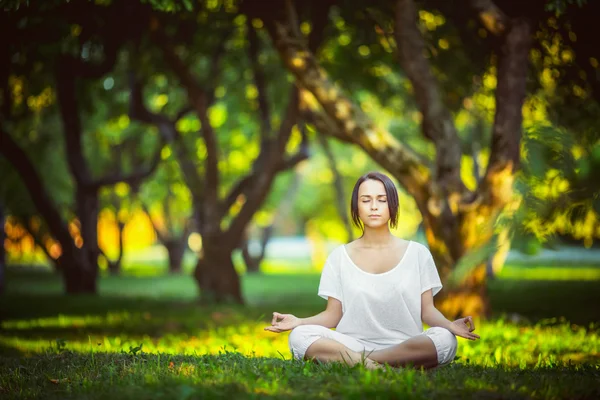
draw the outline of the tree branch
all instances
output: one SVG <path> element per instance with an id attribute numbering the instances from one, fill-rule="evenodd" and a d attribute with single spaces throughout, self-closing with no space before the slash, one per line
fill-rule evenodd
<path id="1" fill-rule="evenodd" d="M 167 143 L 172 143 L 175 151 L 176 156 L 182 172 L 184 180 L 189 189 L 196 204 L 201 205 L 204 203 L 205 184 L 196 167 L 187 155 L 185 147 L 181 140 L 181 136 L 177 130 L 174 122 L 164 115 L 150 112 L 146 107 L 143 101 L 142 90 L 142 86 L 136 78 L 134 73 L 130 71 L 130 98 L 129 115 L 132 119 L 155 125 Z"/>
<path id="2" fill-rule="evenodd" d="M 176 54 L 164 33 L 160 30 L 157 19 L 155 22 L 156 27 L 152 32 L 152 37 L 161 49 L 167 62 L 178 77 L 181 83 L 187 90 L 188 100 L 195 110 L 201 123 L 201 132 L 207 149 L 206 172 L 206 185 L 207 189 L 205 195 L 207 207 L 212 210 L 207 213 L 213 217 L 215 212 L 218 207 L 218 189 L 219 183 L 218 160 L 218 152 L 215 134 L 209 120 L 207 112 L 209 104 L 209 98 L 205 89 L 200 86 L 189 70 L 187 66 Z M 221 52 L 216 51 L 212 60 L 213 65 L 219 65 L 214 59 L 220 57 Z"/>
<path id="3" fill-rule="evenodd" d="M 396 24 L 394 32 L 398 49 L 400 64 L 411 82 L 418 107 L 423 116 L 422 129 L 424 136 L 433 142 L 436 148 L 436 180 L 444 193 L 455 192 L 462 193 L 465 189 L 460 176 L 461 155 L 460 142 L 451 115 L 443 103 L 438 84 L 434 78 L 431 66 L 425 56 L 426 47 L 425 42 L 417 24 L 418 17 L 416 5 L 413 0 L 398 0 L 396 6 Z"/>
<path id="4" fill-rule="evenodd" d="M 296 78 L 298 85 L 312 93 L 323 109 L 325 113 L 336 126 L 336 130 L 321 132 L 334 136 L 344 136 L 349 142 L 357 144 L 386 169 L 396 176 L 400 182 L 418 201 L 426 198 L 426 191 L 430 178 L 430 173 L 427 167 L 423 165 L 415 154 L 399 142 L 388 132 L 376 126 L 361 109 L 357 106 L 336 87 L 319 65 L 313 55 L 307 48 L 304 39 L 292 36 L 288 24 L 277 22 L 265 26 L 274 26 L 269 32 L 284 63 L 288 69 Z"/>
<path id="5" fill-rule="evenodd" d="M 230 191 L 223 203 L 222 214 L 226 213 L 236 201 L 238 197 L 248 190 L 256 176 L 255 172 L 245 176 L 236 183 Z"/>
<path id="6" fill-rule="evenodd" d="M 56 259 L 53 258 L 43 241 L 43 237 L 44 233 L 51 236 L 48 232 L 40 232 L 40 229 L 35 230 L 31 224 L 31 215 L 20 214 L 18 215 L 13 215 L 22 226 L 33 239 L 36 246 L 40 248 L 50 262 L 54 264 L 57 270 L 60 270 L 61 266 L 59 261 L 60 257 Z"/>
<path id="7" fill-rule="evenodd" d="M 299 106 L 300 102 L 299 95 L 299 90 L 294 84 L 290 90 L 288 104 L 284 117 L 279 127 L 276 139 L 277 147 L 276 151 L 283 157 L 287 143 L 292 132 L 293 126 L 297 123 L 299 114 Z"/>
<path id="8" fill-rule="evenodd" d="M 71 76 L 81 77 L 87 79 L 96 79 L 101 77 L 111 71 L 115 65 L 119 48 L 116 40 L 107 40 L 105 48 L 105 56 L 102 62 L 98 64 L 94 64 L 82 61 L 81 59 L 68 56 L 63 56 L 62 64 L 62 68 L 70 72 Z"/>
<path id="9" fill-rule="evenodd" d="M 208 92 L 208 104 L 212 105 L 214 101 L 214 95 L 216 79 L 219 75 L 219 73 L 221 62 L 226 53 L 226 43 L 233 31 L 233 28 L 229 28 L 224 30 L 216 47 L 211 57 L 210 75 L 209 76 L 212 81 L 213 85 Z"/>
<path id="10" fill-rule="evenodd" d="M 78 185 L 88 185 L 92 180 L 91 174 L 89 170 L 83 153 L 82 142 L 82 130 L 78 105 L 76 97 L 76 78 L 67 65 L 64 57 L 59 63 L 57 74 L 57 95 L 61 118 L 63 122 L 65 135 L 66 153 L 69 169 Z"/>
<path id="11" fill-rule="evenodd" d="M 259 46 L 259 41 L 258 36 L 253 26 L 250 18 L 247 18 L 248 42 L 249 42 L 248 51 L 252 71 L 256 88 L 258 92 L 258 99 L 261 127 L 261 142 L 267 141 L 271 134 L 270 112 L 268 103 L 265 78 L 262 69 L 258 60 Z"/>
<path id="12" fill-rule="evenodd" d="M 497 7 L 493 0 L 470 0 L 471 6 L 478 15 L 481 22 L 485 27 L 489 31 L 494 35 L 499 36 L 504 33 L 506 28 L 509 23 L 509 18 L 504 13 L 504 12 Z"/>
<path id="13" fill-rule="evenodd" d="M 506 197 L 512 195 L 512 174 L 518 167 L 520 156 L 520 144 L 522 124 L 522 108 L 526 94 L 526 86 L 528 71 L 528 57 L 532 42 L 532 28 L 530 22 L 524 19 L 514 19 L 507 28 L 499 57 L 497 87 L 495 94 L 496 110 L 492 134 L 492 141 L 490 158 L 481 189 L 485 193 L 490 193 L 489 202 L 504 204 L 508 201 Z"/>
<path id="14" fill-rule="evenodd" d="M 352 241 L 353 235 L 348 212 L 347 197 L 346 197 L 343 185 L 343 177 L 337 166 L 336 159 L 327 138 L 323 135 L 317 135 L 319 141 L 325 152 L 329 167 L 334 176 L 334 185 L 336 196 L 336 200 L 338 213 L 343 223 L 348 235 L 348 240 Z"/>
<path id="15" fill-rule="evenodd" d="M 252 184 L 246 193 L 246 200 L 240 211 L 233 219 L 225 235 L 229 243 L 239 244 L 241 240 L 246 227 L 250 220 L 262 203 L 268 193 L 277 172 L 290 168 L 308 157 L 306 136 L 304 133 L 299 151 L 293 156 L 288 159 L 284 159 L 285 145 L 296 122 L 299 114 L 298 103 L 297 89 L 294 87 L 290 95 L 290 100 L 286 112 L 285 117 L 280 126 L 277 137 L 278 149 L 273 150 L 272 146 L 263 147 L 260 154 L 255 161 L 253 165 L 253 177 L 250 179 Z"/>
<path id="16" fill-rule="evenodd" d="M 169 237 L 168 233 L 163 232 L 162 230 L 155 221 L 145 203 L 140 199 L 140 204 L 145 213 L 147 214 L 150 221 L 156 234 L 158 239 L 163 245 L 168 242 L 169 238 Z"/>
<path id="17" fill-rule="evenodd" d="M 0 152 L 13 166 L 21 178 L 30 196 L 33 203 L 40 214 L 44 219 L 53 237 L 57 239 L 61 246 L 64 253 L 69 253 L 73 256 L 76 252 L 73 241 L 70 234 L 49 194 L 44 187 L 43 183 L 35 168 L 29 159 L 27 155 L 4 129 L 0 128 L 0 142 L 3 144 L 0 147 Z"/>
<path id="18" fill-rule="evenodd" d="M 146 178 L 155 172 L 160 162 L 162 149 L 164 148 L 165 143 L 164 139 L 161 139 L 160 143 L 151 160 L 149 165 L 140 168 L 128 174 L 124 174 L 119 172 L 112 174 L 93 180 L 89 185 L 89 187 L 98 189 L 103 186 L 112 185 L 120 182 L 124 182 L 128 184 L 135 184 Z"/>
<path id="19" fill-rule="evenodd" d="M 304 120 L 308 123 L 314 126 L 317 131 L 323 134 L 326 134 L 346 143 L 355 144 L 339 127 L 336 123 L 323 112 L 321 111 L 304 109 L 301 115 Z"/>
<path id="20" fill-rule="evenodd" d="M 179 139 L 179 134 L 175 126 L 175 122 L 171 120 L 163 114 L 150 112 L 144 103 L 142 85 L 136 77 L 134 72 L 130 71 L 129 73 L 130 93 L 129 110 L 128 115 L 134 120 L 154 125 L 158 128 L 162 136 L 167 143 L 171 143 Z"/>
<path id="21" fill-rule="evenodd" d="M 232 189 L 223 203 L 223 208 L 224 212 L 227 212 L 235 202 L 239 196 L 245 193 L 253 186 L 253 182 L 262 174 L 262 170 L 256 170 L 252 173 L 239 180 Z M 285 159 L 281 159 L 279 163 L 277 163 L 276 172 L 279 172 L 290 169 L 302 161 L 308 159 L 310 155 L 308 148 L 308 138 L 305 132 L 302 130 L 302 141 L 299 150 L 293 155 Z"/>
<path id="22" fill-rule="evenodd" d="M 305 128 L 300 129 L 301 135 L 301 142 L 298 150 L 296 153 L 289 157 L 282 159 L 277 168 L 277 172 L 293 168 L 296 165 L 302 161 L 309 158 L 309 143 Z"/>

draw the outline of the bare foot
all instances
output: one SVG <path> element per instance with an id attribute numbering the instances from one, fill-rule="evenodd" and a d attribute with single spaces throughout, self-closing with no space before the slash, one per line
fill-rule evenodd
<path id="1" fill-rule="evenodd" d="M 364 360 L 364 364 L 367 369 L 375 370 L 378 369 L 383 369 L 385 368 L 383 365 L 376 362 L 368 358 L 367 358 Z"/>

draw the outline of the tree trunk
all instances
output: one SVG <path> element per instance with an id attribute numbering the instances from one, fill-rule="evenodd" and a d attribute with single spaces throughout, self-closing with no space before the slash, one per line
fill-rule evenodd
<path id="1" fill-rule="evenodd" d="M 79 184 L 76 190 L 76 207 L 80 225 L 80 230 L 82 242 L 79 248 L 81 255 L 81 265 L 65 269 L 64 274 L 65 285 L 68 293 L 91 293 L 95 294 L 97 291 L 98 259 L 100 252 L 98 245 L 97 225 L 99 210 L 99 203 L 98 190 L 94 188 L 83 188 Z"/>
<path id="2" fill-rule="evenodd" d="M 251 255 L 249 249 L 249 241 L 247 235 L 244 237 L 243 242 L 241 246 L 242 250 L 242 256 L 244 261 L 246 265 L 246 271 L 249 273 L 256 273 L 260 272 L 260 266 L 265 256 L 266 252 L 266 247 L 272 235 L 274 228 L 274 222 L 272 224 L 262 229 L 262 232 L 260 246 L 260 253 L 256 256 Z"/>
<path id="3" fill-rule="evenodd" d="M 94 294 L 97 292 L 96 277 L 90 270 L 90 268 L 83 268 L 74 260 L 70 260 L 62 264 L 66 266 L 63 275 L 63 279 L 65 290 L 67 294 Z"/>
<path id="4" fill-rule="evenodd" d="M 262 257 L 256 257 L 251 254 L 249 248 L 249 240 L 247 232 L 243 237 L 241 245 L 242 257 L 246 266 L 246 272 L 250 274 L 259 272 L 260 268 L 260 262 L 262 261 Z"/>
<path id="5" fill-rule="evenodd" d="M 164 243 L 164 245 L 167 250 L 169 263 L 169 274 L 180 274 L 182 271 L 182 266 L 186 248 L 186 237 L 185 233 L 182 237 L 169 240 Z"/>
<path id="6" fill-rule="evenodd" d="M 472 248 L 465 246 L 469 243 L 474 246 L 479 244 L 488 242 L 491 238 L 491 231 L 488 238 L 488 228 L 478 232 L 468 228 L 461 231 L 459 218 L 468 221 L 480 218 L 491 218 L 490 216 L 486 217 L 476 210 L 468 215 L 453 215 L 449 213 L 436 217 L 427 212 L 423 215 L 426 236 L 441 279 L 445 286 L 443 290 L 436 296 L 435 301 L 436 307 L 442 311 L 446 317 L 453 318 L 462 315 L 488 315 L 490 311 L 486 283 L 486 263 L 479 264 L 475 266 L 466 280 L 456 287 L 450 287 L 446 285 L 456 263 L 460 258 L 469 252 Z M 457 240 L 444 240 L 451 234 L 457 235 Z"/>
<path id="7" fill-rule="evenodd" d="M 86 271 L 93 270 L 86 265 L 88 258 L 83 256 L 82 250 L 76 247 L 70 234 L 67 226 L 63 221 L 49 194 L 45 189 L 42 181 L 35 168 L 25 153 L 5 131 L 0 130 L 0 139 L 3 143 L 0 147 L 0 152 L 4 155 L 17 171 L 21 177 L 36 208 L 47 224 L 49 230 L 59 243 L 61 247 L 61 255 L 58 262 L 61 268 L 65 285 L 65 289 L 67 293 L 95 292 L 95 275 L 82 271 L 87 267 Z"/>
<path id="8" fill-rule="evenodd" d="M 299 149 L 295 154 L 288 156 L 285 150 L 293 128 L 299 116 L 298 103 L 298 92 L 295 85 L 290 85 L 290 100 L 276 132 L 266 126 L 262 126 L 261 148 L 249 174 L 239 180 L 222 201 L 219 197 L 221 177 L 219 171 L 219 153 L 217 136 L 208 116 L 208 109 L 215 100 L 213 84 L 205 86 L 197 81 L 192 72 L 178 54 L 170 38 L 164 32 L 158 19 L 153 18 L 152 38 L 162 50 L 163 56 L 187 92 L 188 106 L 195 112 L 202 125 L 200 132 L 207 151 L 203 175 L 187 153 L 187 149 L 177 129 L 175 121 L 164 115 L 151 113 L 143 106 L 141 85 L 133 79 L 131 116 L 144 122 L 157 125 L 162 134 L 174 145 L 175 153 L 181 168 L 183 178 L 191 193 L 193 205 L 203 240 L 203 254 L 199 260 L 194 274 L 200 289 L 200 296 L 203 301 L 234 301 L 243 304 L 239 279 L 231 258 L 233 249 L 239 246 L 247 226 L 264 201 L 278 173 L 291 168 L 308 157 L 308 135 L 303 134 Z M 211 58 L 210 69 L 212 80 L 216 79 L 231 31 L 224 30 Z M 222 221 L 228 214 L 233 204 L 243 196 L 244 200 L 240 210 L 232 219 L 226 231 L 221 230 Z M 267 122 L 265 118 L 269 110 L 265 108 L 266 98 L 260 76 L 256 85 L 259 93 L 263 125 Z M 258 54 L 255 40 L 250 50 L 252 59 Z M 252 63 L 253 71 L 256 79 L 257 63 Z M 251 31 L 250 41 L 255 37 Z"/>
<path id="9" fill-rule="evenodd" d="M 123 231 L 124 231 L 125 223 L 119 220 L 117 221 L 118 231 L 118 255 L 116 260 L 112 261 L 107 257 L 105 256 L 110 274 L 114 276 L 121 274 L 122 260 L 124 252 Z"/>
<path id="10" fill-rule="evenodd" d="M 5 223 L 5 219 L 4 210 L 1 203 L 0 205 L 0 294 L 3 294 L 5 289 L 6 256 L 5 245 L 4 245 L 6 238 L 5 227 L 4 229 Z"/>
<path id="11" fill-rule="evenodd" d="M 235 246 L 227 246 L 223 245 L 223 240 L 219 237 L 211 239 L 203 237 L 203 254 L 199 259 L 196 268 L 194 272 L 194 276 L 198 284 L 200 292 L 200 300 L 204 303 L 215 303 L 232 302 L 243 304 L 239 277 L 234 267 L 232 259 L 232 252 Z"/>

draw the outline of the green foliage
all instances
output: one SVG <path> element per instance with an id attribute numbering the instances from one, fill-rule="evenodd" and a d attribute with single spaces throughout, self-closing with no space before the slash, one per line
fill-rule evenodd
<path id="1" fill-rule="evenodd" d="M 567 235 L 582 241 L 588 246 L 600 238 L 600 190 L 594 172 L 600 165 L 600 158 L 595 155 L 600 147 L 597 133 L 591 130 L 582 135 L 577 135 L 570 131 L 549 126 L 533 126 L 523 138 L 522 172 L 517 181 L 516 187 L 522 197 L 521 206 L 512 218 L 517 239 L 531 234 L 539 241 L 546 241 L 554 235 Z M 531 240 L 517 240 L 517 246 L 531 244 Z"/>
<path id="2" fill-rule="evenodd" d="M 471 251 L 461 258 L 457 262 L 448 278 L 447 283 L 449 287 L 458 287 L 471 273 L 475 268 L 485 262 L 498 251 L 499 248 L 494 238 L 490 242 L 486 243 L 480 247 Z"/>
<path id="3" fill-rule="evenodd" d="M 67 342 L 65 339 L 56 339 L 55 344 L 56 342 L 56 350 L 58 353 L 62 353 L 65 350 Z"/>
<path id="4" fill-rule="evenodd" d="M 548 0 L 545 6 L 546 11 L 554 12 L 558 16 L 564 13 L 569 6 L 574 5 L 580 7 L 584 6 L 587 2 L 587 0 Z"/>

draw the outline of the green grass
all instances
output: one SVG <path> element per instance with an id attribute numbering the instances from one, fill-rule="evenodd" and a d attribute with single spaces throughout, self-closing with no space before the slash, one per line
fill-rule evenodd
<path id="1" fill-rule="evenodd" d="M 185 399 L 213 397 L 342 398 L 596 398 L 600 397 L 600 295 L 597 280 L 561 281 L 501 278 L 490 283 L 489 290 L 495 314 L 490 321 L 477 321 L 481 341 L 473 342 L 459 339 L 458 359 L 451 365 L 435 371 L 396 370 L 374 371 L 337 365 L 320 365 L 290 360 L 286 334 L 273 334 L 262 330 L 274 310 L 305 316 L 321 311 L 325 302 L 316 295 L 319 276 L 314 274 L 272 274 L 244 276 L 242 283 L 247 306 L 201 306 L 196 301 L 197 289 L 190 276 L 142 276 L 102 277 L 100 284 L 101 296 L 63 296 L 59 278 L 51 274 L 16 268 L 8 270 L 6 294 L 0 300 L 0 399 L 23 398 L 177 398 Z"/>

